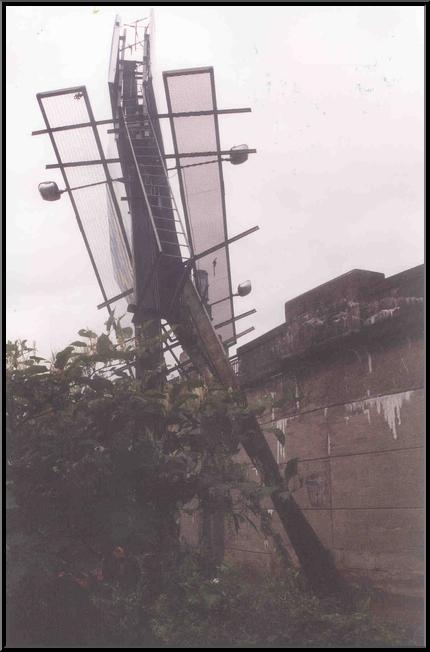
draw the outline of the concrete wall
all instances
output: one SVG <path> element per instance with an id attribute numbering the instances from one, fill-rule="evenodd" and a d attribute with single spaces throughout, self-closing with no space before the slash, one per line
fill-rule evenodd
<path id="1" fill-rule="evenodd" d="M 289 482 L 296 500 L 322 541 L 332 552 L 338 566 L 346 575 L 392 592 L 414 595 L 422 593 L 423 561 L 423 461 L 424 457 L 423 332 L 423 267 L 417 267 L 387 279 L 381 274 L 357 269 L 289 302 L 285 306 L 286 322 L 239 349 L 239 376 L 250 403 L 266 401 L 267 407 L 260 420 L 277 461 L 282 468 L 292 458 L 298 457 L 298 475 Z M 227 556 L 260 564 L 276 564 L 272 541 L 245 523 L 238 533 L 227 526 L 225 541 Z M 294 559 L 294 554 L 268 502 L 274 530 L 280 532 Z M 242 451 L 238 457 L 248 466 L 248 478 L 258 481 L 258 475 Z M 284 446 L 271 430 L 274 426 L 285 434 Z"/>

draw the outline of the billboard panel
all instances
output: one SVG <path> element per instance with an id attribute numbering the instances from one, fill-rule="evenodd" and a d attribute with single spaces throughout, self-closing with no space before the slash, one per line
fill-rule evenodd
<path id="1" fill-rule="evenodd" d="M 82 86 L 74 88 L 37 94 L 38 100 L 64 182 L 66 187 L 98 281 L 104 302 L 133 287 L 133 273 L 131 253 L 131 230 L 130 217 L 120 199 L 124 191 L 120 164 L 107 162 L 101 143 L 106 141 L 106 125 L 96 125 L 86 89 Z M 119 152 L 111 150 L 110 157 L 117 158 Z M 127 296 L 127 302 L 133 302 L 135 297 L 131 294 Z M 80 164 L 69 166 L 73 161 Z"/>
<path id="2" fill-rule="evenodd" d="M 196 255 L 228 239 L 221 156 L 181 157 L 180 153 L 191 153 L 221 151 L 220 143 L 213 67 L 166 72 L 163 74 L 169 113 L 192 112 L 214 112 L 208 115 L 196 115 L 171 118 L 172 133 L 177 163 L 181 168 L 178 173 L 188 230 L 188 238 L 192 245 L 192 253 Z M 197 270 L 208 279 L 207 291 L 209 304 L 225 299 L 210 309 L 212 322 L 216 325 L 234 318 L 230 266 L 228 247 L 226 246 L 214 253 L 204 257 L 196 262 Z M 224 342 L 228 340 L 230 345 L 235 343 L 235 325 L 232 321 L 216 331 Z"/>

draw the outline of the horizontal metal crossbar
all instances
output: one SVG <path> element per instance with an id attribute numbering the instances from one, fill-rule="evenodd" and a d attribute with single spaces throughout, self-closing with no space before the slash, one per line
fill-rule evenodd
<path id="1" fill-rule="evenodd" d="M 235 337 L 229 338 L 222 343 L 225 345 L 231 344 L 233 343 L 238 339 L 243 336 L 255 330 L 255 326 L 252 326 L 236 335 Z"/>
<path id="2" fill-rule="evenodd" d="M 138 161 L 138 166 L 140 170 L 143 175 L 147 175 L 149 176 L 147 172 L 146 171 L 147 169 L 164 171 L 164 166 L 161 164 L 160 159 L 157 159 L 157 162 L 141 163 L 143 162 Z M 157 176 L 161 176 L 158 173 Z M 166 176 L 167 178 L 167 173 Z"/>
<path id="3" fill-rule="evenodd" d="M 151 115 L 151 118 L 160 119 L 165 119 L 187 117 L 192 117 L 216 115 L 223 115 L 244 113 L 251 112 L 251 108 L 247 107 L 246 108 L 226 109 L 204 110 L 198 111 L 176 112 L 156 114 Z M 109 130 L 109 133 L 119 133 L 120 128 Z M 147 120 L 144 113 L 142 116 L 142 120 Z M 132 118 L 135 123 L 137 118 Z M 137 123 L 139 127 L 142 123 Z M 128 121 L 127 124 L 131 124 Z"/>
<path id="4" fill-rule="evenodd" d="M 226 109 L 222 109 L 203 111 L 180 112 L 172 113 L 155 114 L 150 117 L 154 118 L 159 118 L 157 119 L 200 116 L 209 115 L 225 115 L 251 112 L 251 108 L 247 107 L 246 108 Z M 48 129 L 44 129 L 32 131 L 30 135 L 39 135 L 46 134 L 58 131 L 62 131 L 87 127 L 92 125 L 92 123 L 79 123 L 72 125 L 68 125 L 57 127 L 52 127 Z M 102 125 L 115 123 L 115 119 L 108 119 L 95 121 L 95 125 Z M 108 133 L 119 133 L 120 129 L 118 128 L 108 130 Z M 75 92 L 80 90 L 80 86 L 75 89 L 70 90 L 70 92 Z M 63 91 L 57 94 L 61 94 L 65 91 Z"/>
<path id="5" fill-rule="evenodd" d="M 160 240 L 161 243 L 164 244 L 169 245 L 173 245 L 181 247 L 185 247 L 189 248 L 189 246 L 188 244 L 184 244 L 173 242 L 169 242 Z M 164 229 L 160 229 L 158 230 L 162 230 Z"/>
<path id="6" fill-rule="evenodd" d="M 49 129 L 43 129 L 30 132 L 32 136 L 36 135 L 40 135 L 49 133 L 58 132 L 76 129 L 90 127 L 94 125 L 101 125 L 110 124 L 114 121 L 111 119 L 104 120 L 100 120 L 93 122 L 86 122 L 68 125 L 56 127 L 52 127 Z M 116 131 L 114 130 L 108 130 L 111 131 Z"/>
<path id="7" fill-rule="evenodd" d="M 183 256 L 186 256 L 186 254 L 181 255 L 171 254 L 164 251 L 162 251 L 161 254 L 163 256 L 171 257 L 176 259 L 183 260 Z M 175 244 L 176 246 L 176 243 L 166 243 L 170 245 Z M 188 262 L 187 260 L 186 262 Z"/>
<path id="8" fill-rule="evenodd" d="M 179 235 L 186 235 L 182 232 L 170 229 L 165 229 L 167 228 L 157 226 L 157 230 L 160 231 L 168 232 L 173 233 Z"/>
<path id="9" fill-rule="evenodd" d="M 178 222 L 179 224 L 180 220 L 178 219 L 176 219 L 172 217 L 166 218 L 168 217 L 164 217 L 154 216 L 154 219 L 159 220 L 161 220 L 171 222 Z"/>
<path id="10" fill-rule="evenodd" d="M 210 156 L 216 156 L 231 155 L 231 150 L 220 150 L 218 151 L 192 152 L 173 154 L 164 154 L 163 159 L 188 158 L 194 158 Z M 99 158 L 98 160 L 78 161 L 59 164 L 47 164 L 44 168 L 50 169 L 70 167 L 85 166 L 103 164 Z M 254 154 L 258 150 L 254 149 L 242 149 L 240 153 Z M 113 158 L 104 160 L 108 164 L 121 162 L 119 158 Z M 155 155 L 139 155 L 143 158 L 159 158 L 159 154 Z"/>
<path id="11" fill-rule="evenodd" d="M 167 211 L 166 210 L 174 212 L 173 211 L 177 212 L 177 208 L 170 206 L 161 207 L 155 205 L 149 204 L 152 209 Z M 154 219 L 161 220 L 165 220 L 177 222 L 181 221 L 172 217 L 164 217 L 153 215 Z M 140 200 L 143 198 L 139 196 L 129 197 L 120 197 L 121 201 Z"/>
<path id="12" fill-rule="evenodd" d="M 157 148 L 151 146 L 150 148 L 148 145 L 149 144 L 146 144 L 134 141 L 133 144 L 134 149 L 137 150 L 143 149 L 147 152 L 153 150 L 158 156 L 158 152 Z M 139 154 L 138 154 L 139 156 L 141 155 Z"/>
<path id="13" fill-rule="evenodd" d="M 256 313 L 256 309 L 252 309 L 252 310 L 246 312 L 218 324 L 213 327 L 216 329 L 218 329 L 228 324 L 250 315 Z"/>
<path id="14" fill-rule="evenodd" d="M 183 371 L 185 374 L 189 369 L 189 371 L 193 370 L 193 366 L 191 361 L 185 361 L 187 362 L 181 364 L 177 364 L 176 366 L 169 368 L 168 369 L 168 374 L 172 373 L 176 371 Z"/>
<path id="15" fill-rule="evenodd" d="M 177 208 L 172 206 L 161 206 L 150 204 L 151 208 L 158 210 L 166 210 L 177 211 Z"/>
<path id="16" fill-rule="evenodd" d="M 170 118 L 187 117 L 202 116 L 219 115 L 223 115 L 245 113 L 251 112 L 253 110 L 249 107 L 243 107 L 245 108 L 225 109 L 218 109 L 206 110 L 194 111 L 163 113 L 150 116 L 153 118 Z"/>
<path id="17" fill-rule="evenodd" d="M 166 159 L 187 158 L 213 156 L 231 155 L 231 150 L 221 150 L 215 151 L 211 151 L 197 152 L 180 152 L 176 155 L 177 154 L 167 154 L 162 157 Z M 242 153 L 253 154 L 257 153 L 257 149 L 241 149 L 240 152 Z"/>
<path id="18" fill-rule="evenodd" d="M 43 99 L 49 97 L 53 97 L 57 96 L 62 95 L 81 93 L 86 93 L 86 86 L 77 86 L 75 87 L 69 87 L 55 90 L 51 91 L 40 92 L 36 94 L 37 99 Z"/>
<path id="19" fill-rule="evenodd" d="M 98 165 L 102 165 L 103 161 L 100 159 L 95 159 L 95 160 L 67 162 L 55 164 L 47 164 L 44 169 L 52 169 L 61 168 L 76 167 Z M 116 163 L 120 162 L 120 158 L 106 158 L 104 162 L 108 164 Z"/>
<path id="20" fill-rule="evenodd" d="M 169 351 L 174 348 L 176 348 L 181 345 L 180 342 L 176 342 L 171 344 L 170 343 L 163 348 L 163 351 Z"/>
<path id="21" fill-rule="evenodd" d="M 200 253 L 193 256 L 193 261 L 200 259 L 240 239 L 258 230 L 259 230 L 259 226 L 255 226 L 245 231 L 222 242 Z"/>
<path id="22" fill-rule="evenodd" d="M 166 184 L 164 185 L 159 186 L 161 187 L 168 187 L 166 175 L 162 174 L 156 174 L 148 173 L 144 172 L 144 175 L 148 177 L 161 178 L 162 178 L 166 180 Z M 140 167 L 144 167 L 142 164 Z M 151 166 L 149 167 L 153 167 L 155 166 Z"/>
<path id="23" fill-rule="evenodd" d="M 130 288 L 130 289 L 123 292 L 102 303 L 97 306 L 98 309 L 101 309 L 127 296 L 128 296 L 134 292 L 134 288 Z"/>

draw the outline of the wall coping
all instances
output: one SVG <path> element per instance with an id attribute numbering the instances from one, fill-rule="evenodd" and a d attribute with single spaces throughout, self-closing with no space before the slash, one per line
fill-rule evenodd
<path id="1" fill-rule="evenodd" d="M 381 331 L 381 321 L 394 326 L 394 322 L 401 322 L 409 329 L 412 325 L 410 319 L 404 319 L 408 314 L 416 320 L 417 308 L 422 309 L 423 293 L 424 265 L 419 265 L 386 278 L 383 274 L 355 269 L 332 280 L 288 302 L 286 307 L 296 303 L 288 320 L 237 349 L 238 358 L 248 358 L 251 352 L 272 341 L 288 336 L 294 337 L 296 342 L 300 341 L 300 331 L 312 328 L 317 332 L 321 326 L 323 337 L 304 346 L 300 345 L 297 350 L 297 354 L 310 353 L 316 349 L 320 351 L 334 342 L 344 340 L 350 335 L 367 332 L 370 336 L 370 330 L 376 337 Z M 324 329 L 321 325 L 324 319 L 332 322 L 338 315 L 343 320 L 340 330 L 336 328 Z M 342 296 L 341 292 L 346 288 L 348 296 Z M 303 311 L 303 308 L 314 306 L 313 310 Z M 304 296 L 306 301 L 300 303 Z"/>

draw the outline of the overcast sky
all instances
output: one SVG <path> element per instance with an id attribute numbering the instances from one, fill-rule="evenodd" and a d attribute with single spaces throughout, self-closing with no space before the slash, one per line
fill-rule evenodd
<path id="1" fill-rule="evenodd" d="M 222 148 L 245 142 L 259 151 L 244 166 L 224 166 L 229 235 L 258 224 L 261 230 L 231 246 L 233 286 L 249 278 L 253 282 L 252 294 L 236 301 L 236 313 L 255 307 L 258 313 L 238 323 L 238 332 L 253 324 L 257 331 L 240 340 L 240 345 L 282 323 L 285 301 L 356 267 L 390 275 L 423 262 L 423 101 L 424 8 L 407 6 L 367 7 L 160 6 L 156 8 L 156 82 L 160 112 L 167 109 L 160 84 L 162 70 L 214 65 L 219 108 L 252 106 L 252 113 L 221 118 Z M 34 340 L 43 355 L 66 346 L 83 326 L 101 331 L 107 314 L 95 308 L 102 299 L 68 198 L 50 204 L 39 199 L 37 183 L 47 179 L 61 180 L 55 171 L 45 171 L 44 165 L 56 160 L 47 136 L 31 137 L 30 131 L 45 127 L 35 98 L 36 92 L 85 84 L 97 119 L 109 118 L 107 70 L 114 15 L 119 12 L 124 23 L 148 15 L 151 8 L 131 6 L 7 6 L 7 337 Z"/>

